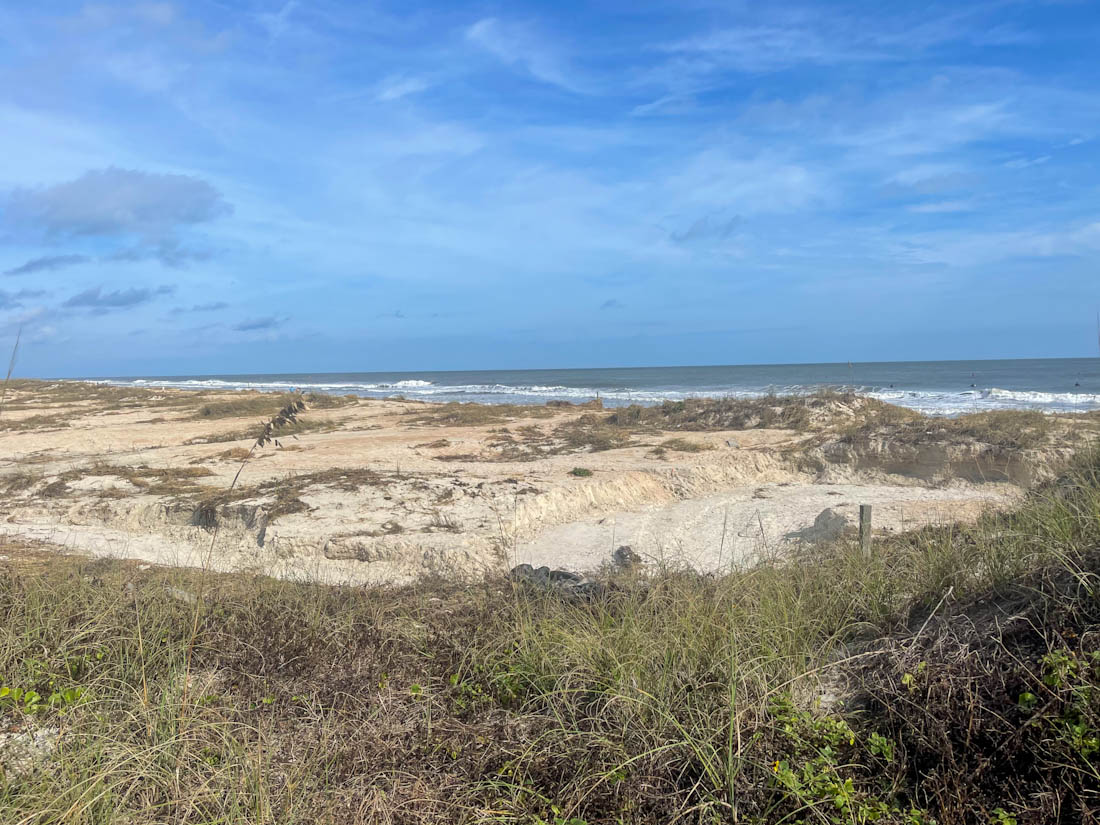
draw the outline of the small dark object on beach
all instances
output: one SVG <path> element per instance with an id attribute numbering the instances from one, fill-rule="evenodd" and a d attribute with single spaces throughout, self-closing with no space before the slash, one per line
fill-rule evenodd
<path id="1" fill-rule="evenodd" d="M 622 570 L 627 570 L 632 569 L 642 563 L 641 557 L 628 545 L 624 545 L 617 548 L 613 554 L 613 562 L 615 566 Z"/>
<path id="2" fill-rule="evenodd" d="M 512 569 L 509 575 L 513 580 L 525 583 L 537 589 L 553 591 L 569 599 L 588 599 L 599 595 L 604 590 L 600 583 L 587 580 L 582 574 L 564 570 L 552 570 L 545 565 L 535 569 L 529 564 L 520 564 Z"/>

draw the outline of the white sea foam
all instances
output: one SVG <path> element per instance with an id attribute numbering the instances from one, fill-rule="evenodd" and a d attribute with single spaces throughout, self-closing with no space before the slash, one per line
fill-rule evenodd
<path id="1" fill-rule="evenodd" d="M 534 384 L 447 384 L 412 378 L 389 381 L 294 381 L 281 378 L 238 380 L 217 378 L 135 379 L 108 380 L 99 382 L 127 386 L 214 390 L 304 391 L 337 394 L 357 394 L 366 397 L 404 396 L 411 399 L 476 401 L 486 403 L 543 403 L 550 400 L 587 401 L 598 396 L 609 405 L 648 404 L 702 397 L 757 398 L 769 395 L 803 395 L 824 389 L 822 385 L 774 385 L 763 387 L 708 386 L 704 387 L 671 386 L 646 389 L 581 387 Z M 1084 393 L 1060 393 L 992 388 L 975 388 L 955 391 L 914 390 L 874 387 L 856 387 L 855 391 L 873 398 L 933 415 L 949 416 L 981 411 L 1007 409 L 1032 409 L 1048 412 L 1079 412 L 1100 409 L 1100 395 Z"/>
<path id="2" fill-rule="evenodd" d="M 1100 395 L 1084 393 L 1056 393 L 1015 390 L 1005 390 L 997 388 L 977 389 L 956 392 L 873 390 L 865 394 L 883 401 L 912 408 L 925 413 L 939 415 L 955 415 L 992 410 L 1027 409 L 1049 412 L 1081 412 L 1100 409 Z"/>

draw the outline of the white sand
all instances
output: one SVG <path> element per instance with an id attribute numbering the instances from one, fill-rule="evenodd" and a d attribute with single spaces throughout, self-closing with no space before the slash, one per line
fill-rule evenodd
<path id="1" fill-rule="evenodd" d="M 192 421 L 189 410 L 148 408 L 117 411 L 100 409 L 95 403 L 57 408 L 44 393 L 18 415 L 62 411 L 69 427 L 0 433 L 0 479 L 28 472 L 34 483 L 5 497 L 0 536 L 51 544 L 89 555 L 134 558 L 151 562 L 354 582 L 405 579 L 434 568 L 472 572 L 502 568 L 520 562 L 585 571 L 602 565 L 618 545 L 629 545 L 644 558 L 711 570 L 782 550 L 827 507 L 855 523 L 858 504 L 874 504 L 876 529 L 901 530 L 931 523 L 973 519 L 985 508 L 1010 506 L 1023 492 L 1011 483 L 972 483 L 937 475 L 926 459 L 910 474 L 896 456 L 881 456 L 892 475 L 864 460 L 858 473 L 843 456 L 831 458 L 805 434 L 771 430 L 675 434 L 714 447 L 701 452 L 653 455 L 650 448 L 668 435 L 639 435 L 635 446 L 605 452 L 552 455 L 532 461 L 440 460 L 448 456 L 494 457 L 493 441 L 503 426 L 516 436 L 524 425 L 547 431 L 579 411 L 559 410 L 555 416 L 466 427 L 413 425 L 409 413 L 423 412 L 427 405 L 365 400 L 346 408 L 306 413 L 331 424 L 331 431 L 304 434 L 285 449 L 267 448 L 247 465 L 239 483 L 253 495 L 220 511 L 222 526 L 213 554 L 209 551 L 210 531 L 192 524 L 195 495 L 151 494 L 123 478 L 126 468 L 208 468 L 214 475 L 197 480 L 211 491 L 226 489 L 240 463 L 217 456 L 247 442 L 183 445 L 187 441 L 256 425 L 255 418 Z M 266 482 L 285 483 L 313 473 L 317 480 L 297 492 L 309 510 L 267 519 L 273 496 L 253 489 Z M 380 481 L 348 490 L 330 472 L 335 469 L 378 472 Z M 61 478 L 68 479 L 61 494 L 46 496 L 45 487 Z M 824 466 L 811 471 L 800 461 L 810 450 Z M 576 478 L 568 472 L 578 465 L 592 471 L 592 477 Z M 118 465 L 119 476 L 93 466 Z"/>

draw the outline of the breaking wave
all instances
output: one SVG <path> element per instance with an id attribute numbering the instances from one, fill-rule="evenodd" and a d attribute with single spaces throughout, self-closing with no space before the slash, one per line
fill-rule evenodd
<path id="1" fill-rule="evenodd" d="M 384 381 L 324 380 L 322 376 L 306 380 L 277 376 L 250 378 L 144 378 L 107 380 L 102 383 L 124 386 L 212 390 L 300 391 L 382 398 L 400 395 L 410 399 L 491 403 L 539 404 L 554 400 L 578 403 L 599 397 L 608 406 L 656 403 L 702 397 L 758 398 L 768 395 L 803 395 L 826 389 L 851 390 L 867 396 L 928 414 L 948 416 L 989 410 L 1024 409 L 1052 412 L 1081 412 L 1100 409 L 1100 395 L 1087 393 L 1062 393 L 992 388 L 975 388 L 959 391 L 826 385 L 710 386 L 677 386 L 637 388 L 493 383 L 446 383 L 415 378 Z"/>

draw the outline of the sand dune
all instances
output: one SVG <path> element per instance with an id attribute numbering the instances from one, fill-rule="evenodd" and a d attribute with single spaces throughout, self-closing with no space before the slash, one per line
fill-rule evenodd
<path id="1" fill-rule="evenodd" d="M 316 398 L 295 432 L 252 454 L 232 492 L 227 491 L 262 421 L 286 399 L 265 394 L 127 390 L 83 385 L 18 383 L 0 422 L 0 486 L 6 501 L 0 535 L 46 542 L 81 553 L 347 582 L 402 580 L 429 571 L 472 573 L 522 562 L 588 571 L 607 562 L 617 546 L 628 545 L 650 563 L 683 564 L 710 570 L 782 551 L 795 542 L 829 537 L 841 523 L 854 524 L 859 504 L 874 504 L 877 530 L 902 530 L 930 523 L 975 519 L 984 509 L 1006 507 L 1066 458 L 1096 423 L 1092 418 L 1060 418 L 1027 448 L 973 438 L 851 438 L 852 427 L 870 413 L 862 400 L 837 398 L 821 403 L 796 429 L 761 425 L 760 415 L 735 429 L 667 432 L 652 423 L 608 431 L 599 410 L 573 407 L 444 407 L 420 402 Z M 834 512 L 831 531 L 815 530 L 814 523 L 826 508 Z M 210 545 L 214 523 L 220 530 L 212 552 Z"/>

